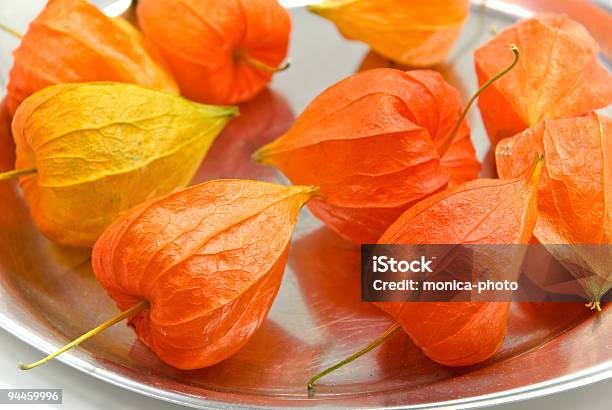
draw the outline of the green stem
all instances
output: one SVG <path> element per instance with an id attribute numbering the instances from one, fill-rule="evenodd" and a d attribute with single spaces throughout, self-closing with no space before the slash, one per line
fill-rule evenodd
<path id="1" fill-rule="evenodd" d="M 462 113 L 453 130 L 440 147 L 438 151 L 441 157 L 443 156 L 451 145 L 455 138 L 458 131 L 466 117 L 473 104 L 480 95 L 483 92 L 492 84 L 512 70 L 517 64 L 519 60 L 519 50 L 517 46 L 513 44 L 509 47 L 514 55 L 514 60 L 509 66 L 499 73 L 491 78 L 481 86 L 475 94 L 471 98 Z"/>
<path id="2" fill-rule="evenodd" d="M 44 364 L 63 353 L 77 346 L 98 333 L 131 316 L 132 316 L 148 306 L 148 302 L 145 300 L 142 301 L 128 309 L 106 322 L 100 325 L 76 339 L 55 352 L 38 361 L 28 365 L 21 363 L 17 366 L 22 370 L 29 370 Z"/>
<path id="3" fill-rule="evenodd" d="M 22 176 L 36 173 L 38 172 L 36 168 L 29 168 L 25 169 L 19 169 L 6 172 L 2 173 L 0 173 L 0 181 L 5 180 L 11 179 Z"/>
<path id="4" fill-rule="evenodd" d="M 279 67 L 273 67 L 266 64 L 252 57 L 247 54 L 241 54 L 241 58 L 249 64 L 256 68 L 269 73 L 276 73 L 281 72 L 286 70 L 290 67 L 290 63 L 288 61 Z"/>
<path id="5" fill-rule="evenodd" d="M 22 39 L 23 37 L 23 35 L 17 31 L 6 25 L 2 23 L 0 23 L 0 30 L 5 32 L 17 38 L 18 39 Z"/>
<path id="6" fill-rule="evenodd" d="M 334 365 L 317 374 L 306 383 L 309 391 L 313 390 L 316 381 L 330 373 L 357 359 L 387 341 L 399 331 L 401 330 L 401 326 L 397 323 L 395 323 L 379 337 L 362 349 L 341 361 Z"/>

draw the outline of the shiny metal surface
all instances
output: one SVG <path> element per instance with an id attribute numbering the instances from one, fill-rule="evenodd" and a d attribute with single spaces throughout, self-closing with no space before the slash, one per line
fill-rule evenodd
<path id="1" fill-rule="evenodd" d="M 391 320 L 378 310 L 359 301 L 359 250 L 335 236 L 305 210 L 296 232 L 281 290 L 267 321 L 243 350 L 220 365 L 196 371 L 180 371 L 165 365 L 137 340 L 133 332 L 124 325 L 114 326 L 59 359 L 88 374 L 133 391 L 164 400 L 200 408 L 276 407 L 402 407 L 423 408 L 437 406 L 476 407 L 537 396 L 612 377 L 612 312 L 609 308 L 596 316 L 579 304 L 522 303 L 513 305 L 507 338 L 500 352 L 488 362 L 471 368 L 449 369 L 431 362 L 403 334 L 351 365 L 323 379 L 314 398 L 307 398 L 305 383 L 308 377 L 366 344 L 389 326 Z M 0 183 L 0 326 L 41 351 L 49 352 L 115 314 L 117 309 L 96 282 L 89 265 L 89 254 L 81 250 L 61 248 L 44 239 L 33 225 L 16 183 Z M 329 85 L 358 70 L 388 64 L 385 60 L 371 53 L 361 44 L 342 40 L 331 25 L 299 8 L 291 10 L 295 25 L 291 55 L 293 66 L 289 71 L 277 76 L 271 89 L 242 107 L 242 114 L 220 137 L 197 175 L 197 181 L 220 177 L 247 177 L 274 181 L 282 179 L 272 170 L 249 162 L 251 151 L 284 132 L 307 103 Z M 489 27 L 501 28 L 512 23 L 513 17 L 476 7 L 448 64 L 437 69 L 466 96 L 476 88 L 471 51 L 490 36 Z M 485 164 L 483 175 L 491 175 L 488 143 L 476 110 L 469 117 L 478 154 Z M 12 143 L 4 136 L 0 141 L 0 170 L 12 168 Z"/>

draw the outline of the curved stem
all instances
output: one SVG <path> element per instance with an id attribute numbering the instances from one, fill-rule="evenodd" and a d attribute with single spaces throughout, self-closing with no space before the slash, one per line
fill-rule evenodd
<path id="1" fill-rule="evenodd" d="M 266 64 L 252 57 L 245 53 L 241 55 L 241 58 L 249 64 L 256 68 L 271 73 L 276 73 L 281 72 L 286 70 L 290 67 L 290 63 L 288 61 L 279 67 L 273 67 Z"/>
<path id="2" fill-rule="evenodd" d="M 353 361 L 374 349 L 388 340 L 400 330 L 401 330 L 401 326 L 397 323 L 395 323 L 380 336 L 362 349 L 341 361 L 319 373 L 310 379 L 307 383 L 308 390 L 311 391 L 314 387 L 314 383 L 319 379 Z"/>
<path id="3" fill-rule="evenodd" d="M 512 70 L 517 64 L 519 60 L 519 50 L 517 46 L 512 43 L 509 47 L 511 52 L 514 54 L 514 60 L 509 66 L 491 78 L 481 86 L 469 101 L 452 131 L 440 147 L 438 151 L 440 156 L 443 156 L 451 145 L 455 138 L 457 133 L 473 104 L 476 100 L 489 86 Z"/>
<path id="4" fill-rule="evenodd" d="M 26 175 L 37 173 L 37 169 L 35 168 L 28 168 L 26 169 L 20 169 L 9 171 L 8 172 L 0 173 L 0 181 L 3 180 L 13 179 L 14 178 Z"/>
<path id="5" fill-rule="evenodd" d="M 77 346 L 84 341 L 111 326 L 137 313 L 149 305 L 146 300 L 142 300 L 142 301 L 128 309 L 106 322 L 100 325 L 76 339 L 55 352 L 38 361 L 28 365 L 21 363 L 17 366 L 22 370 L 29 370 L 44 364 L 63 353 Z"/>
<path id="6" fill-rule="evenodd" d="M 11 35 L 18 39 L 22 39 L 23 37 L 23 35 L 17 31 L 6 25 L 2 23 L 0 23 L 0 30 L 5 32 L 6 33 Z"/>

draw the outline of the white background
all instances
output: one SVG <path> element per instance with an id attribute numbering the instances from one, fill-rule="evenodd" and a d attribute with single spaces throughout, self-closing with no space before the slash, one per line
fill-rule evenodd
<path id="1" fill-rule="evenodd" d="M 17 361 L 30 361 L 42 355 L 7 333 L 0 330 L 0 389 L 14 388 L 63 389 L 64 405 L 36 405 L 36 409 L 57 408 L 73 410 L 110 409 L 114 410 L 131 409 L 178 409 L 179 407 L 142 396 L 94 379 L 56 361 L 34 370 L 27 372 L 19 371 L 16 366 Z M 542 398 L 495 407 L 499 410 L 547 409 L 564 410 L 612 410 L 612 379 L 584 387 Z M 44 4 L 44 0 L 0 0 L 0 20 L 19 30 L 24 31 L 28 20 L 32 18 L 25 10 Z M 12 39 L 0 35 L 0 50 L 11 49 Z M 2 54 L 0 58 L 0 71 L 5 72 L 10 59 Z M 1 408 L 24 410 L 27 407 L 23 405 L 8 405 Z M 108 0 L 96 0 L 98 4 L 108 3 Z"/>

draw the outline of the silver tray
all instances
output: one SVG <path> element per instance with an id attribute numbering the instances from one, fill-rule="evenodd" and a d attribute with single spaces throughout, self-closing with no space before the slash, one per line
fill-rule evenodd
<path id="1" fill-rule="evenodd" d="M 321 381 L 314 399 L 307 396 L 305 384 L 308 377 L 363 346 L 391 325 L 388 316 L 359 301 L 359 250 L 338 238 L 305 210 L 297 228 L 281 290 L 267 321 L 241 352 L 219 365 L 196 371 L 179 371 L 161 363 L 124 324 L 115 326 L 58 359 L 87 374 L 132 391 L 163 400 L 199 408 L 288 407 L 359 407 L 378 408 L 477 407 L 539 396 L 612 377 L 612 310 L 593 315 L 580 304 L 514 303 L 506 341 L 499 353 L 487 362 L 469 368 L 451 369 L 433 363 L 403 335 Z M 33 224 L 16 183 L 0 183 L 0 327 L 38 349 L 47 353 L 117 313 L 115 305 L 95 281 L 87 251 L 61 248 L 43 238 Z M 270 90 L 242 107 L 242 114 L 218 140 L 198 174 L 197 181 L 220 177 L 242 177 L 285 182 L 271 169 L 249 163 L 250 152 L 284 132 L 307 103 L 328 86 L 363 67 L 385 66 L 387 61 L 371 53 L 361 44 L 342 40 L 331 24 L 298 7 L 291 10 L 294 24 L 290 71 L 277 76 Z M 502 28 L 514 22 L 517 16 L 529 16 L 529 8 L 511 7 L 500 1 L 489 1 L 488 6 L 476 5 L 448 64 L 437 68 L 461 91 L 465 99 L 476 87 L 471 51 L 490 37 L 490 27 Z M 490 149 L 476 109 L 469 116 L 479 157 L 484 163 L 483 175 L 491 175 Z M 10 141 L 0 140 L 0 169 L 11 169 L 13 159 Z M 21 15 L 12 4 L 7 12 L 0 5 L 0 14 Z"/>

